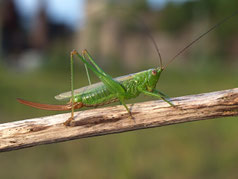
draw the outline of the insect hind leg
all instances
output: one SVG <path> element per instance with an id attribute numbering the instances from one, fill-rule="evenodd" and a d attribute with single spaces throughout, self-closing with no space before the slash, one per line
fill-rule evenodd
<path id="1" fill-rule="evenodd" d="M 71 109 L 79 109 L 83 107 L 83 103 L 81 102 L 74 102 L 76 103 L 69 102 L 71 105 Z M 63 123 L 65 124 L 63 125 L 67 126 L 71 126 L 71 123 L 74 119 L 74 113 L 72 114 L 71 112 L 71 117 Z"/>
<path id="2" fill-rule="evenodd" d="M 95 63 L 95 62 L 92 57 L 86 49 L 82 51 L 82 54 L 84 58 L 89 60 L 99 72 L 105 75 L 107 74 Z"/>

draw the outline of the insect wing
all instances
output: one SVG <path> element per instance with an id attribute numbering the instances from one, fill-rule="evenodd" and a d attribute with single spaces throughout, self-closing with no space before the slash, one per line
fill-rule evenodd
<path id="1" fill-rule="evenodd" d="M 100 82 L 87 86 L 74 90 L 74 95 L 79 95 L 84 93 L 92 89 L 94 89 L 100 86 L 104 85 L 103 82 Z M 60 100 L 68 99 L 71 98 L 71 93 L 72 95 L 71 91 L 67 91 L 69 92 L 65 92 L 60 94 L 56 96 L 55 95 L 55 99 Z M 126 80 L 132 79 L 134 75 L 135 74 L 128 74 L 130 75 L 126 75 L 119 77 L 113 79 L 117 81 L 119 82 L 122 82 Z"/>
<path id="2" fill-rule="evenodd" d="M 77 95 L 82 94 L 87 91 L 91 89 L 99 87 L 100 85 L 104 85 L 103 84 L 102 82 L 100 82 L 87 86 L 74 90 L 74 95 Z M 60 94 L 56 96 L 55 95 L 55 99 L 60 100 L 68 99 L 70 98 L 72 94 L 71 91 L 67 91 L 69 92 L 65 92 Z"/>

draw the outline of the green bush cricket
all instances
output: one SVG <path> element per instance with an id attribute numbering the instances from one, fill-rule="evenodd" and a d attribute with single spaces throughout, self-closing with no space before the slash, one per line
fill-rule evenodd
<path id="1" fill-rule="evenodd" d="M 60 111 L 71 110 L 71 117 L 63 123 L 68 126 L 74 118 L 74 110 L 79 109 L 83 107 L 94 107 L 101 106 L 107 104 L 116 102 L 120 102 L 126 109 L 131 118 L 132 114 L 124 101 L 128 99 L 135 98 L 142 93 L 146 95 L 155 97 L 163 100 L 169 104 L 170 106 L 174 106 L 167 95 L 160 91 L 155 89 L 160 76 L 163 71 L 171 62 L 188 48 L 211 31 L 213 30 L 238 13 L 236 12 L 231 15 L 225 18 L 205 32 L 199 36 L 191 42 L 181 50 L 163 67 L 162 63 L 162 59 L 156 43 L 152 37 L 149 32 L 148 34 L 155 46 L 158 54 L 160 62 L 160 66 L 156 68 L 143 71 L 115 78 L 113 78 L 102 70 L 95 62 L 89 53 L 85 50 L 83 51 L 81 56 L 76 50 L 72 51 L 70 56 L 71 66 L 71 91 L 60 94 L 54 97 L 58 100 L 63 100 L 67 99 L 71 101 L 65 105 L 54 105 L 37 103 L 19 99 L 17 100 L 21 103 L 33 107 L 45 110 L 53 110 Z M 73 56 L 77 55 L 76 56 L 84 63 L 86 69 L 88 80 L 90 85 L 85 87 L 74 90 L 73 79 Z M 88 68 L 102 81 L 91 85 L 90 77 L 88 71 Z"/>

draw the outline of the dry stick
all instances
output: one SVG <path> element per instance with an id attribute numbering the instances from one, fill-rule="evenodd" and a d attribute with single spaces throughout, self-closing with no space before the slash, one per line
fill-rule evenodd
<path id="1" fill-rule="evenodd" d="M 134 117 L 134 121 L 129 117 L 127 112 L 121 104 L 117 106 L 93 109 L 78 112 L 75 119 L 74 126 L 67 127 L 62 124 L 70 117 L 70 113 L 45 117 L 0 124 L 0 152 L 8 151 L 35 146 L 39 145 L 59 142 L 82 138 L 129 131 L 134 130 L 180 123 L 201 120 L 216 118 L 227 116 L 233 116 L 238 115 L 238 88 L 236 88 L 227 90 L 201 94 L 173 98 L 172 101 L 177 107 L 172 107 L 162 101 L 152 101 L 134 104 L 130 106 Z"/>

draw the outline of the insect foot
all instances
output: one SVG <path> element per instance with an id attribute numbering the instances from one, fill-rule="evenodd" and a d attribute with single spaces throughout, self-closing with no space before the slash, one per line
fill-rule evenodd
<path id="1" fill-rule="evenodd" d="M 71 123 L 74 119 L 74 117 L 71 117 L 63 123 L 65 126 L 71 126 Z"/>
<path id="2" fill-rule="evenodd" d="M 79 109 L 83 107 L 83 103 L 81 102 L 76 102 L 72 105 L 70 101 L 69 103 L 67 104 L 71 106 L 72 113 L 71 111 L 71 117 L 63 123 L 65 126 L 74 126 L 71 124 L 74 119 L 74 109 Z"/>

